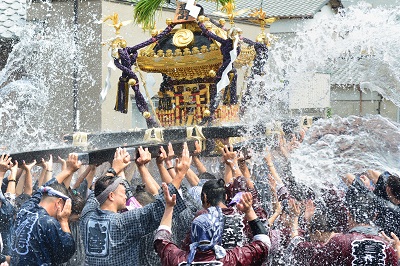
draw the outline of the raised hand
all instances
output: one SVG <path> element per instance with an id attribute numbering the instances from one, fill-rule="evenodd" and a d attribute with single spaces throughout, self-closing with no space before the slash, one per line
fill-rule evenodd
<path id="1" fill-rule="evenodd" d="M 239 203 L 237 205 L 237 209 L 244 213 L 247 213 L 252 210 L 253 198 L 251 193 L 249 192 L 244 192 L 242 195 L 242 196 Z"/>
<path id="2" fill-rule="evenodd" d="M 12 162 L 11 164 L 12 156 L 11 158 L 9 154 L 2 154 L 2 156 L 0 158 L 0 172 L 6 173 L 12 166 Z"/>
<path id="3" fill-rule="evenodd" d="M 382 231 L 381 233 L 384 238 L 390 243 L 393 248 L 397 253 L 398 258 L 400 258 L 400 241 L 398 237 L 393 232 L 390 234 L 392 238 L 391 238 L 388 236 Z"/>
<path id="4" fill-rule="evenodd" d="M 61 169 L 62 171 L 66 169 L 66 160 L 65 160 L 59 156 L 58 155 L 58 160 L 61 165 Z"/>
<path id="5" fill-rule="evenodd" d="M 182 157 L 177 159 L 177 161 L 175 169 L 176 169 L 177 175 L 179 174 L 183 176 L 184 176 L 190 167 L 192 159 L 192 157 L 190 156 L 188 147 L 186 142 L 184 142 L 183 147 L 182 153 Z"/>
<path id="6" fill-rule="evenodd" d="M 130 155 L 126 150 L 126 149 L 121 148 L 117 148 L 115 154 L 114 153 L 114 158 L 112 162 L 112 167 L 118 175 L 120 173 L 130 164 Z"/>
<path id="7" fill-rule="evenodd" d="M 139 156 L 135 161 L 138 166 L 142 166 L 146 164 L 151 161 L 151 154 L 148 150 L 148 148 L 143 149 L 141 145 L 138 149 L 139 155 Z"/>
<path id="8" fill-rule="evenodd" d="M 314 215 L 316 207 L 314 203 L 310 198 L 306 203 L 304 215 L 304 220 L 308 222 L 310 222 L 313 215 Z"/>
<path id="9" fill-rule="evenodd" d="M 202 150 L 201 146 L 199 142 L 200 141 L 195 141 L 195 151 L 194 149 L 193 153 L 195 156 L 201 155 L 200 154 Z"/>
<path id="10" fill-rule="evenodd" d="M 59 205 L 57 208 L 57 220 L 60 222 L 68 222 L 69 217 L 71 213 L 71 208 L 72 206 L 71 199 L 67 199 L 65 203 L 63 208 Z"/>
<path id="11" fill-rule="evenodd" d="M 50 153 L 49 160 L 47 161 L 45 161 L 43 157 L 38 165 L 39 166 L 43 168 L 43 169 L 49 171 L 50 173 L 53 169 L 53 158 L 51 154 Z"/>
<path id="12" fill-rule="evenodd" d="M 236 151 L 233 151 L 233 147 L 230 143 L 229 148 L 226 144 L 222 149 L 219 150 L 222 152 L 222 156 L 224 161 L 226 164 L 230 164 L 234 163 L 237 159 L 237 155 Z"/>
<path id="13" fill-rule="evenodd" d="M 78 160 L 78 154 L 74 153 L 70 153 L 66 162 L 66 170 L 70 172 L 70 173 L 74 173 L 76 171 L 81 167 L 82 163 L 82 162 Z"/>
<path id="14" fill-rule="evenodd" d="M 22 161 L 22 163 L 21 168 L 27 172 L 29 172 L 32 168 L 35 164 L 36 166 L 36 161 L 35 159 L 32 163 L 28 164 L 27 165 L 25 161 Z"/>
<path id="15" fill-rule="evenodd" d="M 166 152 L 164 148 L 162 147 L 164 146 L 160 146 L 160 151 L 159 155 L 156 159 L 156 163 L 159 164 L 163 164 L 164 160 L 166 160 L 168 157 Z"/>
<path id="16" fill-rule="evenodd" d="M 170 195 L 168 187 L 166 183 L 164 181 L 162 184 L 162 187 L 166 204 L 169 207 L 174 207 L 176 204 L 176 196 L 174 193 L 172 196 Z"/>
<path id="17" fill-rule="evenodd" d="M 351 173 L 347 173 L 344 177 L 342 177 L 343 182 L 348 186 L 351 186 L 353 183 L 355 179 L 355 176 L 352 174 Z"/>
<path id="18" fill-rule="evenodd" d="M 168 154 L 167 160 L 171 160 L 175 158 L 176 158 L 176 156 L 174 152 L 172 144 L 169 142 L 168 145 L 168 152 L 167 156 Z"/>
<path id="19" fill-rule="evenodd" d="M 299 217 L 301 212 L 300 208 L 300 204 L 295 201 L 297 200 L 293 199 L 290 199 L 289 202 L 289 208 L 290 216 L 295 217 Z"/>

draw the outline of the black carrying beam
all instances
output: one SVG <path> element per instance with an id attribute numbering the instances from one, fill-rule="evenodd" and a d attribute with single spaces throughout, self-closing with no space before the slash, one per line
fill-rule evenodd
<path id="1" fill-rule="evenodd" d="M 88 144 L 87 148 L 71 147 L 73 142 L 73 135 L 67 135 L 63 138 L 69 146 L 55 149 L 30 151 L 12 154 L 13 159 L 22 162 L 23 159 L 28 163 L 35 160 L 39 163 L 43 157 L 47 161 L 51 153 L 53 158 L 56 162 L 58 156 L 62 158 L 67 158 L 68 154 L 73 152 L 79 154 L 79 159 L 85 164 L 100 164 L 107 161 L 112 161 L 117 147 L 123 147 L 128 148 L 132 158 L 136 158 L 137 147 L 148 148 L 153 158 L 157 157 L 159 153 L 159 147 L 162 145 L 166 151 L 168 142 L 171 142 L 174 148 L 175 154 L 179 155 L 182 150 L 182 145 L 187 139 L 187 127 L 177 127 L 173 128 L 168 128 L 163 130 L 164 143 L 144 142 L 143 140 L 146 130 L 120 132 L 100 133 L 88 134 Z M 242 136 L 245 129 L 244 126 L 238 125 L 233 126 L 220 126 L 202 127 L 202 133 L 207 140 L 218 139 L 225 139 L 231 137 L 235 137 Z M 194 140 L 187 141 L 190 153 L 194 151 Z M 204 152 L 204 156 L 215 156 L 208 152 Z M 195 128 L 193 129 L 192 136 L 196 136 Z"/>
<path id="2" fill-rule="evenodd" d="M 89 147 L 98 148 L 103 148 L 112 147 L 120 145 L 136 145 L 142 142 L 146 131 L 146 128 L 138 131 L 134 131 L 95 133 L 88 134 L 88 143 Z M 232 137 L 237 137 L 242 136 L 245 129 L 245 127 L 241 125 L 237 125 L 233 126 L 218 126 L 202 127 L 202 133 L 206 139 L 214 139 L 218 138 L 222 139 Z M 165 142 L 182 141 L 187 139 L 187 127 L 174 127 L 172 128 L 167 128 L 163 129 L 163 137 Z M 64 140 L 71 146 L 73 142 L 73 135 L 65 135 Z M 192 135 L 195 136 L 195 129 L 193 129 Z"/>
<path id="3" fill-rule="evenodd" d="M 79 148 L 69 147 L 64 148 L 32 151 L 27 152 L 17 153 L 11 154 L 12 159 L 21 162 L 24 160 L 28 163 L 32 162 L 34 160 L 40 162 L 42 158 L 48 161 L 50 154 L 53 155 L 53 160 L 56 161 L 58 156 L 65 159 L 67 158 L 69 153 L 78 153 L 79 159 L 84 164 L 100 164 L 107 161 L 111 162 L 113 160 L 115 152 L 118 147 L 114 147 L 102 149 L 90 150 L 83 150 Z M 161 143 L 146 143 L 138 143 L 135 145 L 126 146 L 122 147 L 127 149 L 131 156 L 131 160 L 134 160 L 137 156 L 138 152 L 137 149 L 141 146 L 148 149 L 152 156 L 152 158 L 156 158 L 159 154 L 160 146 L 163 146 L 166 151 L 167 149 L 168 143 L 165 142 Z M 175 141 L 171 143 L 176 155 L 180 155 L 182 151 L 184 141 Z M 189 151 L 192 153 L 195 148 L 194 141 L 187 141 Z"/>

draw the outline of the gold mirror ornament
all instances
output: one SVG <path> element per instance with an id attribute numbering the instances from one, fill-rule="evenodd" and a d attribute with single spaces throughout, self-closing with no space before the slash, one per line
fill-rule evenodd
<path id="1" fill-rule="evenodd" d="M 183 48 L 189 46 L 194 40 L 194 36 L 193 32 L 187 29 L 180 29 L 174 34 L 173 39 L 173 44 L 177 47 Z"/>

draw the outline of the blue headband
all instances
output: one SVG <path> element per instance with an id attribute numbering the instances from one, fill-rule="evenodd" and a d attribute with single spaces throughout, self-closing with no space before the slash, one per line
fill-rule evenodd
<path id="1" fill-rule="evenodd" d="M 49 197 L 50 196 L 61 198 L 65 200 L 69 199 L 69 197 L 64 194 L 63 193 L 56 190 L 48 186 L 44 187 L 42 187 L 39 189 L 42 193 L 46 193 Z"/>

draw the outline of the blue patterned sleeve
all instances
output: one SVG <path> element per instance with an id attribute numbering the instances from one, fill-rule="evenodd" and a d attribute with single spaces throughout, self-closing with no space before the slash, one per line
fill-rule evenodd
<path id="1" fill-rule="evenodd" d="M 132 228 L 130 233 L 135 237 L 139 237 L 149 233 L 157 229 L 161 221 L 165 208 L 165 200 L 162 192 L 157 196 L 155 202 L 149 204 L 142 208 L 131 210 L 121 214 L 119 217 L 121 223 L 128 228 Z M 186 206 L 183 199 L 182 199 L 177 190 L 171 183 L 168 186 L 171 195 L 176 193 L 177 203 L 174 209 L 174 217 L 181 212 L 186 209 Z"/>

